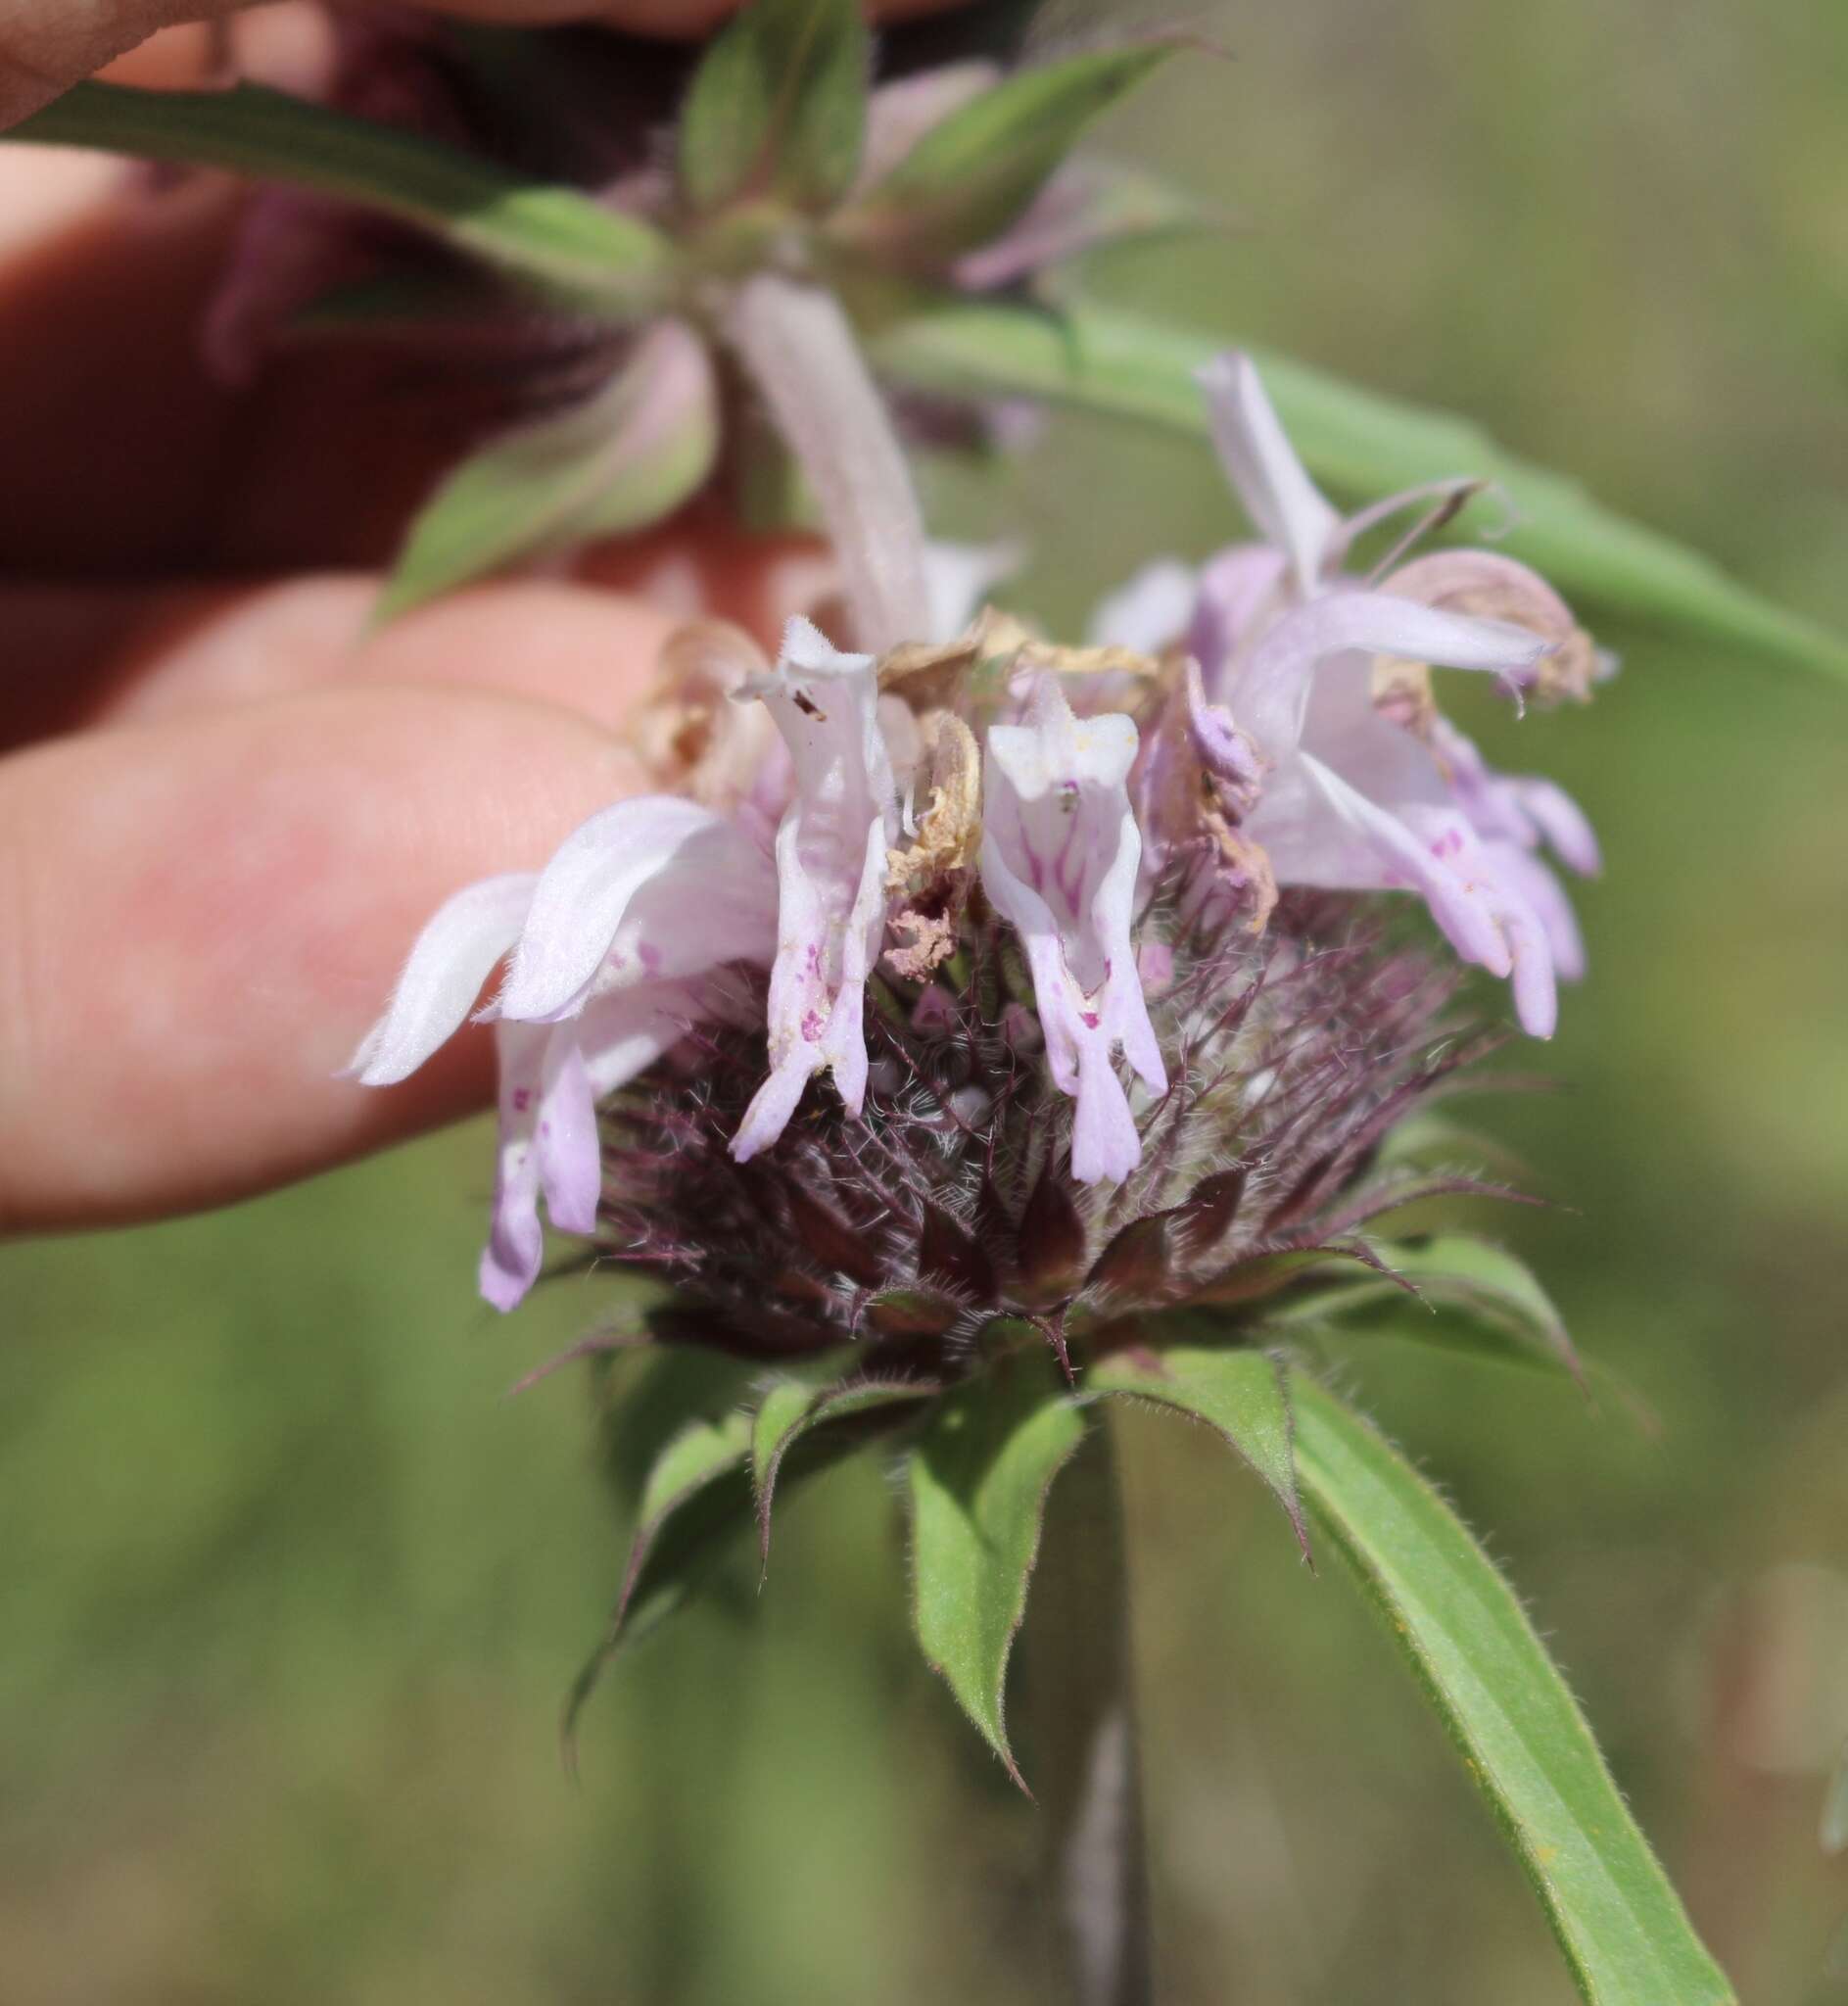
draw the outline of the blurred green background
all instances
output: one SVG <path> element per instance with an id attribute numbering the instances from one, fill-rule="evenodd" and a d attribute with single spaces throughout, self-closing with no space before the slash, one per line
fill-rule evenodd
<path id="1" fill-rule="evenodd" d="M 555 1754 L 557 1704 L 615 1587 L 621 1545 L 594 1479 L 585 1388 L 567 1373 L 509 1403 L 501 1389 L 599 1314 L 598 1284 L 567 1280 L 504 1323 L 471 1293 L 489 1149 L 475 1127 L 230 1213 L 162 1227 L 0 1251 L 0 2002 L 672 2002 L 672 2006 L 1037 1999 L 1021 1925 L 1034 1819 L 912 1660 L 894 1499 L 871 1462 L 834 1473 L 790 1504 L 763 1598 L 684 1619 L 620 1667 L 590 1709 L 577 1788 Z M 1848 1866 L 1817 1843 L 1825 1772 L 1848 1730 L 1848 687 L 1608 630 L 1628 666 L 1592 709 L 1497 727 L 1493 750 L 1565 781 L 1601 828 L 1610 867 L 1582 899 L 1594 969 L 1539 1063 L 1566 1091 L 1484 1108 L 1567 1210 L 1501 1222 L 1549 1282 L 1585 1351 L 1630 1376 L 1663 1419 L 1659 1441 L 1566 1391 L 1389 1347 L 1350 1356 L 1366 1403 L 1446 1486 L 1521 1585 L 1707 1936 L 1752 2003 L 1848 2001 Z M 1188 56 L 1114 127 L 1119 148 L 1203 187 L 1246 226 L 1229 242 L 1115 260 L 1092 283 L 1428 402 L 1452 406 L 1848 634 L 1848 13 L 1834 0 L 1300 1 L 1221 9 L 1210 24 L 1237 61 Z M 1572 1995 L 1538 1912 L 1405 1675 L 1333 1568 L 1306 1575 L 1274 1512 L 1198 1432 L 1137 1416 L 1127 1428 L 1163 1998 L 1179 2002 L 1563 2002 Z M 1043 554 L 1028 597 L 1062 618 L 1156 547 L 1203 553 L 1233 527 L 1213 472 L 1189 452 L 1073 423 L 1019 477 L 1007 510 Z"/>

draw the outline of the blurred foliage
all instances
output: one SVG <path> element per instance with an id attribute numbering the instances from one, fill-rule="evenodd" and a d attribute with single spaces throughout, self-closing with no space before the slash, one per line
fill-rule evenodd
<path id="1" fill-rule="evenodd" d="M 0 1252 L 0 2002 L 718 2002 L 1033 2000 L 1023 1904 L 1033 1818 L 913 1658 L 890 1496 L 875 1463 L 851 1463 L 788 1501 L 766 1592 L 683 1619 L 617 1668 L 587 1712 L 575 1790 L 554 1755 L 558 1703 L 614 1593 L 623 1545 L 598 1494 L 585 1387 L 568 1372 L 508 1403 L 499 1390 L 607 1308 L 595 1280 L 562 1281 L 509 1324 L 470 1294 L 490 1150 L 474 1127 L 214 1218 Z M 1603 1737 L 1617 1774 L 1744 1998 L 1774 2006 L 1848 2001 L 1848 1863 L 1817 1842 L 1828 1773 L 1848 1727 L 1848 854 L 1842 805 L 1848 704 L 1827 685 L 1640 641 L 1593 710 L 1513 722 L 1469 709 L 1495 752 L 1573 787 L 1605 836 L 1609 875 L 1582 896 L 1595 973 L 1535 1063 L 1563 1090 L 1476 1108 L 1564 1207 L 1495 1222 L 1537 1265 L 1586 1355 L 1627 1375 L 1660 1419 L 1652 1440 L 1614 1402 L 1399 1346 L 1345 1347 L 1350 1378 L 1505 1560 Z M 1246 218 L 1251 233 L 1211 248 L 1097 262 L 1094 285 L 1472 416 L 1819 617 L 1848 630 L 1848 163 L 1841 151 L 1848 18 L 1833 0 L 1558 0 L 1541 10 L 1438 0 L 1225 7 L 1213 25 L 1239 61 L 1177 63 L 1111 136 Z M 1542 1924 L 1434 1724 L 1335 1567 L 1305 1574 L 1280 1513 L 1203 1432 L 1126 1417 L 1164 1999 L 1336 2006 L 1358 2000 L 1543 2006 L 1572 1997 Z M 1184 449 L 1076 423 L 966 517 L 1005 516 L 1045 554 L 1026 596 L 1066 619 L 1159 542 L 1203 552 L 1232 525 L 1211 471 Z"/>

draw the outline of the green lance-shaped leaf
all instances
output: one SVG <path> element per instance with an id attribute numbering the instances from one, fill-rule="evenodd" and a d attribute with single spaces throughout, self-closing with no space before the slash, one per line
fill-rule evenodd
<path id="1" fill-rule="evenodd" d="M 714 40 L 693 75 L 678 136 L 678 179 L 683 196 L 694 210 L 710 210 L 747 195 L 778 196 L 800 208 L 824 211 L 847 191 L 858 169 L 864 146 L 871 55 L 859 0 L 756 0 Z"/>
<path id="2" fill-rule="evenodd" d="M 700 1585 L 734 1534 L 749 1524 L 751 1515 L 749 1393 L 754 1375 L 743 1361 L 686 1346 L 647 1357 L 642 1371 L 622 1374 L 614 1383 L 605 1419 L 607 1470 L 614 1489 L 633 1513 L 635 1527 L 619 1589 L 603 1637 L 574 1683 L 567 1699 L 561 1730 L 569 1760 L 578 1716 L 611 1656 L 664 1620 Z"/>
<path id="3" fill-rule="evenodd" d="M 374 615 L 380 622 L 500 567 L 603 536 L 634 532 L 663 518 L 699 489 L 713 467 L 719 437 L 718 402 L 710 358 L 697 336 L 681 322 L 662 320 L 645 329 L 623 369 L 590 401 L 503 435 L 477 453 L 447 478 L 414 521 Z"/>
<path id="4" fill-rule="evenodd" d="M 1027 1588 L 1038 1549 L 1043 1506 L 1054 1478 L 1083 1437 L 1084 1421 L 1045 1353 L 1023 1352 L 1007 1357 L 945 1400 L 911 1456 L 909 1484 L 913 1515 L 913 1616 L 920 1647 L 1018 1783 L 1025 1787 L 1009 1746 L 1004 1720 L 1004 1687 L 1009 1656 L 1025 1609 Z"/>
<path id="5" fill-rule="evenodd" d="M 862 1381 L 825 1383 L 820 1374 L 790 1373 L 764 1389 L 753 1364 L 688 1346 L 660 1353 L 617 1388 L 607 1416 L 607 1462 L 615 1490 L 633 1512 L 635 1525 L 621 1585 L 602 1640 L 573 1686 L 563 1722 L 567 1752 L 580 1709 L 612 1656 L 674 1613 L 724 1563 L 735 1536 L 756 1516 L 767 1538 L 772 1491 L 820 1473 L 938 1390 L 926 1384 Z"/>
<path id="6" fill-rule="evenodd" d="M 650 1469 L 640 1494 L 637 1525 L 617 1600 L 601 1642 L 571 1686 L 561 1730 L 569 1758 L 579 1714 L 611 1657 L 673 1613 L 699 1585 L 733 1534 L 750 1522 L 750 1416 L 740 1409 L 714 1419 L 692 1419 L 666 1442 Z"/>
<path id="7" fill-rule="evenodd" d="M 838 231 L 846 241 L 877 246 L 911 261 L 936 263 L 995 240 L 1023 215 L 1066 157 L 1086 125 L 1144 79 L 1175 51 L 1173 43 L 1156 42 L 1077 55 L 1021 72 L 994 85 L 939 121 L 839 220 Z"/>
<path id="8" fill-rule="evenodd" d="M 1583 1380 L 1581 1363 L 1562 1317 L 1540 1281 L 1517 1254 L 1470 1234 L 1453 1233 L 1408 1242 L 1373 1241 L 1373 1251 L 1400 1282 L 1383 1276 L 1347 1282 L 1287 1305 L 1282 1314 L 1290 1321 L 1333 1325 L 1349 1321 L 1376 1324 L 1387 1319 L 1394 1335 L 1480 1352 L 1518 1363 L 1558 1366 Z M 1425 1307 L 1407 1296 L 1402 1282 L 1412 1283 Z"/>
<path id="9" fill-rule="evenodd" d="M 1139 1347 L 1112 1354 L 1095 1363 L 1083 1378 L 1086 1392 L 1126 1396 L 1160 1405 L 1202 1420 L 1220 1434 L 1266 1485 L 1287 1512 L 1306 1558 L 1308 1543 L 1295 1473 L 1292 1413 L 1284 1369 L 1279 1360 L 1257 1350 L 1174 1347 L 1158 1350 Z"/>
<path id="10" fill-rule="evenodd" d="M 1372 499 L 1433 479 L 1469 474 L 1499 484 L 1512 501 L 1519 524 L 1499 546 L 1535 565 L 1567 595 L 1681 634 L 1848 676 L 1848 644 L 1729 578 L 1711 561 L 1598 502 L 1577 483 L 1507 454 L 1468 421 L 1371 392 L 1283 358 L 1259 356 L 1264 382 L 1294 444 L 1314 476 L 1348 499 Z M 1206 438 L 1208 414 L 1193 373 L 1227 343 L 1103 308 L 1078 307 L 1058 316 L 1018 306 L 943 303 L 893 319 L 871 348 L 876 367 L 897 384 L 965 394 L 1001 393 L 1043 399 Z"/>
<path id="11" fill-rule="evenodd" d="M 897 1419 L 904 1409 L 916 1407 L 939 1391 L 935 1384 L 898 1380 L 846 1380 L 818 1387 L 813 1380 L 795 1377 L 777 1380 L 764 1395 L 752 1421 L 751 1470 L 762 1554 L 768 1565 L 773 1506 L 779 1481 L 790 1453 L 819 1446 L 821 1439 L 831 1434 L 840 1448 L 852 1446 L 854 1422 Z"/>
<path id="12" fill-rule="evenodd" d="M 1515 1597 L 1493 1564 L 1435 1490 L 1371 1427 L 1307 1377 L 1292 1378 L 1298 1475 L 1313 1518 L 1350 1565 L 1406 1655 L 1501 1824 L 1543 1905 L 1584 1998 L 1599 2006 L 1727 2006 L 1732 1990 L 1691 1929 L 1681 1903 L 1627 1809 L 1581 1714 Z"/>
<path id="13" fill-rule="evenodd" d="M 82 82 L 3 135 L 8 140 L 74 145 L 269 179 L 338 197 L 423 227 L 516 277 L 620 318 L 647 310 L 656 297 L 668 246 L 652 228 L 572 190 L 528 180 L 444 145 L 255 85 L 206 92 L 169 92 Z"/>

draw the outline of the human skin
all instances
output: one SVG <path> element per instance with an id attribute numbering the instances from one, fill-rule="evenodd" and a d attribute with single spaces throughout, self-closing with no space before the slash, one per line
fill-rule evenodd
<path id="1" fill-rule="evenodd" d="M 740 539 L 716 518 L 695 516 L 612 554 L 595 584 L 528 580 L 482 587 L 365 636 L 369 597 L 408 508 L 458 447 L 454 424 L 378 364 L 351 356 L 291 357 L 243 393 L 214 385 L 197 359 L 196 323 L 231 220 L 235 192 L 209 178 L 154 193 L 118 164 L 64 152 L 0 149 L 0 622 L 7 664 L 0 702 L 0 1229 L 103 1225 L 225 1202 L 317 1170 L 468 1111 L 491 1097 L 492 1054 L 473 1031 L 403 1087 L 369 1093 L 335 1075 L 385 998 L 417 928 L 451 890 L 490 872 L 538 867 L 576 823 L 640 782 L 621 729 L 680 610 L 696 603 L 766 632 L 776 624 L 813 553 Z M 0 85 L 78 75 L 89 61 L 180 15 L 179 7 L 0 0 Z M 711 1 L 633 0 L 573 13 L 651 30 L 708 24 Z M 184 28 L 138 53 L 139 80 L 183 81 L 210 45 Z M 568 10 L 509 1 L 462 10 L 538 22 Z"/>

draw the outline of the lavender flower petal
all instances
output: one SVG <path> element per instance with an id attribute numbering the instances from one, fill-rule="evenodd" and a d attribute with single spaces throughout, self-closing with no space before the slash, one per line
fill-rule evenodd
<path id="1" fill-rule="evenodd" d="M 1112 1058 L 1118 1045 L 1150 1089 L 1164 1091 L 1167 1075 L 1141 990 L 1130 931 L 1142 841 L 1128 801 L 1127 783 L 1139 744 L 1135 726 L 1119 712 L 1077 721 L 1055 678 L 1043 675 L 1035 685 L 1022 724 L 994 726 L 988 733 L 981 877 L 990 902 L 1023 938 L 1055 1083 L 1077 1100 L 1072 1138 L 1072 1173 L 1080 1182 L 1122 1181 L 1141 1159 L 1136 1126 Z"/>
<path id="2" fill-rule="evenodd" d="M 463 1023 L 493 969 L 514 946 L 540 880 L 537 873 L 502 874 L 463 888 L 444 904 L 427 924 L 414 943 L 386 1011 L 360 1043 L 346 1071 L 367 1086 L 384 1086 L 401 1080 L 419 1068 Z"/>
<path id="3" fill-rule="evenodd" d="M 868 1074 L 863 1029 L 864 984 L 879 950 L 884 926 L 886 850 L 900 833 L 892 765 L 880 725 L 875 657 L 838 652 L 809 621 L 790 621 L 776 670 L 745 691 L 765 701 L 788 748 L 795 774 L 796 798 L 777 835 L 778 942 L 770 982 L 768 1032 L 771 1073 L 739 1126 L 733 1152 L 742 1162 L 777 1140 L 814 1074 L 830 1070 L 848 1111 L 858 1113 Z"/>
<path id="4" fill-rule="evenodd" d="M 761 851 L 743 833 L 707 808 L 676 796 L 645 796 L 598 812 L 567 837 L 540 877 L 498 1010 L 502 1017 L 531 1022 L 556 1022 L 581 1010 L 594 984 L 619 977 L 686 975 L 733 958 L 768 958 L 769 870 Z M 607 966 L 620 940 L 633 967 L 623 972 Z"/>
<path id="5" fill-rule="evenodd" d="M 1314 591 L 1341 522 L 1338 514 L 1317 490 L 1292 449 L 1249 356 L 1233 351 L 1216 358 L 1200 371 L 1199 379 L 1208 396 L 1209 420 L 1221 462 L 1250 518 L 1264 540 L 1287 555 L 1298 589 L 1305 595 Z"/>

